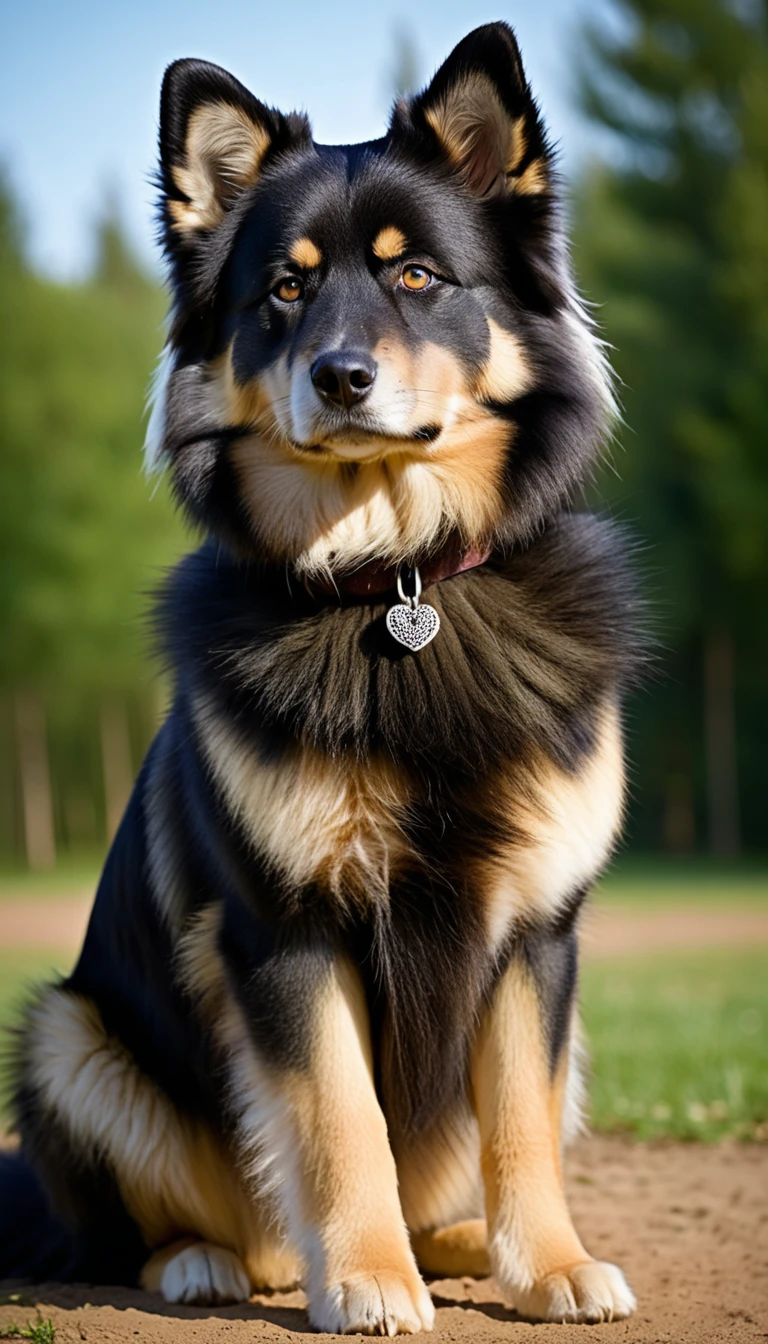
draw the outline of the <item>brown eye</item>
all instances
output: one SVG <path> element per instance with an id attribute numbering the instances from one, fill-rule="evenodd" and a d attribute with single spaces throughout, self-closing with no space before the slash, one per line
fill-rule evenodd
<path id="1" fill-rule="evenodd" d="M 304 288 L 302 282 L 294 277 L 287 277 L 278 283 L 274 292 L 279 299 L 287 303 L 293 303 L 299 300 L 303 296 Z"/>
<path id="2" fill-rule="evenodd" d="M 413 291 L 423 290 L 428 287 L 433 277 L 429 271 L 424 267 L 413 265 L 408 265 L 402 270 L 400 280 L 402 285 L 406 288 Z"/>

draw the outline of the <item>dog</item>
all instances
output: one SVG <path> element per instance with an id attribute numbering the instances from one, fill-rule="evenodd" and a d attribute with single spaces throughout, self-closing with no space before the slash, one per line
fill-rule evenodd
<path id="1" fill-rule="evenodd" d="M 529 1319 L 596 1322 L 629 1315 L 635 1300 L 620 1270 L 587 1254 L 570 1219 L 561 1181 L 560 1147 L 579 1122 L 581 1075 L 576 993 L 578 912 L 620 833 L 624 787 L 620 700 L 639 662 L 638 608 L 627 541 L 609 521 L 570 509 L 609 431 L 615 403 L 604 348 L 572 281 L 554 158 L 510 28 L 495 22 L 465 37 L 421 94 L 397 104 L 384 139 L 341 148 L 315 145 L 307 118 L 268 109 L 223 69 L 192 59 L 171 64 L 163 81 L 160 122 L 160 224 L 173 302 L 148 434 L 149 465 L 168 468 L 179 505 L 207 538 L 166 580 L 156 604 L 156 629 L 176 685 L 172 708 L 149 752 L 103 872 L 81 955 L 72 974 L 32 998 L 15 1041 L 15 1113 L 21 1148 L 2 1162 L 2 1274 L 140 1284 L 173 1302 L 218 1303 L 301 1282 L 317 1330 L 390 1334 L 431 1329 L 435 1312 L 421 1274 L 494 1274 L 510 1305 Z"/>

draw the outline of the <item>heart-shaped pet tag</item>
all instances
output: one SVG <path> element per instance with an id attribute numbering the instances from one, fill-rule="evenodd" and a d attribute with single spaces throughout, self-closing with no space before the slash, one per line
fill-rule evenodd
<path id="1" fill-rule="evenodd" d="M 428 604 L 420 604 L 413 606 L 403 603 L 395 605 L 388 610 L 386 617 L 387 628 L 395 640 L 411 651 L 418 651 L 431 642 L 440 629 L 440 618 L 436 609 Z"/>

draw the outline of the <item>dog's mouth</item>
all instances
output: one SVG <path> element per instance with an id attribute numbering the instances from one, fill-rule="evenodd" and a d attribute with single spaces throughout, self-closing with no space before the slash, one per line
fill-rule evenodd
<path id="1" fill-rule="evenodd" d="M 407 434 L 392 434 L 377 426 L 352 425 L 333 429 L 316 441 L 301 443 L 291 439 L 291 445 L 297 452 L 313 456 L 330 455 L 353 461 L 384 456 L 389 453 L 406 451 L 409 447 L 434 444 L 440 437 L 443 427 L 436 423 L 428 423 Z"/>

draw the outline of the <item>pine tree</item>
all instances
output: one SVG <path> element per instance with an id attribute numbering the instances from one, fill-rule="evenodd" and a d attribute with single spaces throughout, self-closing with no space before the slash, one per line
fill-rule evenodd
<path id="1" fill-rule="evenodd" d="M 692 839 L 695 818 L 706 815 L 710 845 L 718 854 L 735 854 L 742 841 L 764 845 L 764 820 L 758 805 L 768 734 L 757 718 L 768 641 L 768 380 L 768 43 L 765 5 L 716 0 L 630 0 L 621 9 L 623 35 L 619 40 L 589 29 L 581 86 L 582 105 L 602 129 L 608 164 L 591 172 L 578 199 L 576 261 L 589 293 L 601 301 L 599 317 L 615 350 L 626 422 L 612 460 L 619 479 L 606 474 L 600 484 L 650 544 L 645 558 L 665 649 L 663 680 L 636 705 L 637 835 L 652 844 L 664 829 L 669 843 L 684 848 Z"/>

